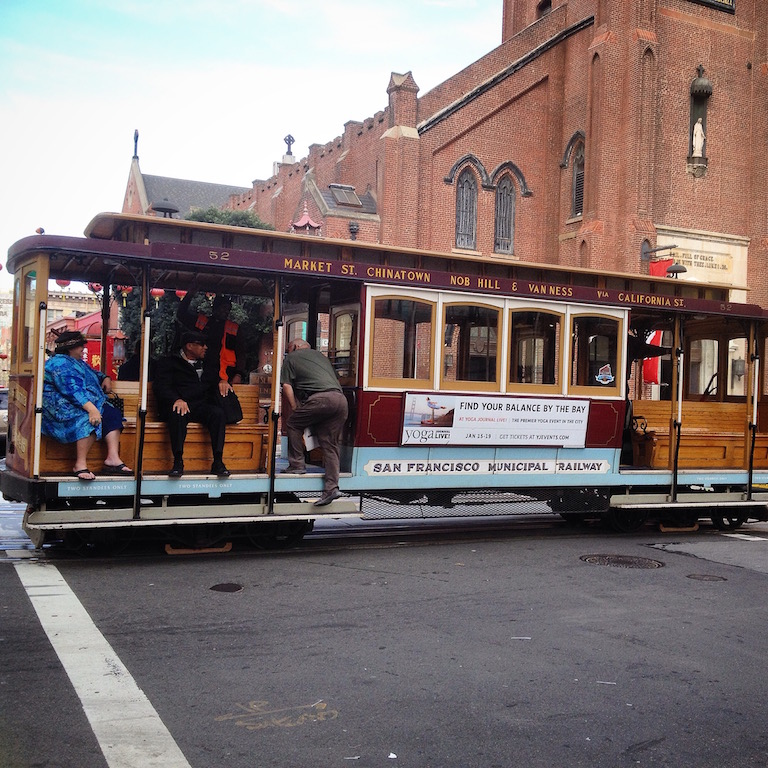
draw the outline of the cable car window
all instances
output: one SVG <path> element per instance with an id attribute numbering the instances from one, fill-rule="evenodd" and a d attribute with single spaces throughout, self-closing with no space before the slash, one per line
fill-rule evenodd
<path id="1" fill-rule="evenodd" d="M 734 397 L 744 397 L 746 394 L 746 378 L 747 366 L 746 362 L 747 356 L 746 352 L 747 346 L 747 339 L 742 337 L 740 338 L 730 338 L 728 344 L 728 373 L 726 385 L 726 395 Z"/>
<path id="2" fill-rule="evenodd" d="M 526 311 L 512 311 L 511 316 L 511 332 L 509 382 L 513 386 L 517 384 L 528 384 L 546 386 L 554 386 L 559 385 L 561 357 L 561 316 L 550 312 Z"/>
<path id="3" fill-rule="evenodd" d="M 307 325 L 306 320 L 300 319 L 302 320 L 290 320 L 286 322 L 286 345 L 293 340 L 300 339 L 306 340 Z"/>
<path id="4" fill-rule="evenodd" d="M 356 331 L 358 314 L 356 310 L 341 309 L 334 311 L 331 332 L 331 343 L 329 351 L 329 357 L 341 382 L 346 385 L 353 385 L 356 371 Z"/>
<path id="5" fill-rule="evenodd" d="M 382 386 L 411 387 L 416 385 L 427 388 L 432 386 L 432 360 L 434 317 L 434 305 L 427 302 L 397 297 L 380 297 L 373 300 L 373 320 L 370 324 L 370 369 L 371 384 Z"/>
<path id="6" fill-rule="evenodd" d="M 498 389 L 498 380 L 497 334 L 499 323 L 499 309 L 494 307 L 460 304 L 445 305 L 444 316 L 444 335 L 442 381 L 445 386 L 460 382 L 474 382 L 493 385 L 492 390 Z"/>
<path id="7" fill-rule="evenodd" d="M 35 338 L 34 337 L 35 326 L 37 317 L 37 302 L 36 277 L 37 273 L 34 269 L 24 274 L 24 285 L 23 289 L 24 297 L 24 318 L 22 348 L 22 360 L 25 364 L 33 362 Z"/>
<path id="8" fill-rule="evenodd" d="M 621 330 L 622 323 L 617 318 L 595 315 L 580 315 L 572 318 L 571 375 L 571 392 L 576 391 L 580 388 L 590 388 L 584 393 L 598 389 L 614 396 L 620 392 L 621 376 L 619 361 Z"/>
<path id="9" fill-rule="evenodd" d="M 719 341 L 715 339 L 695 339 L 690 342 L 688 366 L 688 395 L 702 398 L 714 397 L 718 395 L 719 352 Z"/>

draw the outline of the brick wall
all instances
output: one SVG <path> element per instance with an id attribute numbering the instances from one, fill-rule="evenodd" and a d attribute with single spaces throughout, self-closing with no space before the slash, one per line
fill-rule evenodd
<path id="1" fill-rule="evenodd" d="M 308 156 L 281 167 L 272 179 L 254 182 L 253 191 L 232 202 L 235 207 L 250 208 L 279 229 L 287 229 L 309 200 L 311 216 L 323 218 L 323 235 L 349 237 L 348 219 L 322 214 L 316 196 L 331 183 L 352 184 L 360 194 L 368 190 L 376 197 L 379 218 L 362 222 L 357 238 L 444 251 L 454 248 L 456 188 L 444 180 L 461 157 L 471 154 L 491 176 L 504 162 L 516 165 L 532 194 L 527 196 L 516 178 L 514 259 L 633 272 L 648 269 L 639 259 L 642 241 L 655 242 L 657 224 L 749 238 L 750 299 L 768 304 L 768 290 L 761 279 L 768 248 L 766 182 L 768 166 L 768 4 L 762 0 L 738 0 L 735 15 L 685 0 L 568 0 L 535 21 L 537 0 L 507 0 L 500 23 L 502 44 L 429 92 L 416 97 L 418 73 L 391 76 L 387 97 L 382 84 L 382 110 L 367 119 L 347 122 L 340 137 L 310 146 Z M 708 105 L 706 174 L 696 178 L 688 168 L 690 85 L 701 63 L 714 88 Z M 587 137 L 584 216 L 571 218 L 572 162 L 561 168 L 567 144 L 579 130 Z M 490 255 L 494 247 L 495 191 L 479 183 L 477 252 Z"/>

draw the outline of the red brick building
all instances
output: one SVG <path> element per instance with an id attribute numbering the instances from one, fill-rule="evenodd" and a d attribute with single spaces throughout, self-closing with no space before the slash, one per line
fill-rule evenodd
<path id="1" fill-rule="evenodd" d="M 761 279 L 768 247 L 768 4 L 763 0 L 506 0 L 501 21 L 502 43 L 479 60 L 420 97 L 417 73 L 391 74 L 386 108 L 365 120 L 346 122 L 342 135 L 326 143 L 311 144 L 307 157 L 284 156 L 273 177 L 253 183 L 253 189 L 230 197 L 229 207 L 250 209 L 281 231 L 307 214 L 323 236 L 351 238 L 444 251 L 469 251 L 490 257 L 634 272 L 648 272 L 650 259 L 671 255 L 687 269 L 686 276 L 753 289 L 748 299 L 768 304 L 768 290 Z"/>

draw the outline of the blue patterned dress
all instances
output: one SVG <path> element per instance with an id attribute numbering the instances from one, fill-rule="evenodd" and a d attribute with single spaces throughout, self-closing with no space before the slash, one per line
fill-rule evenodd
<path id="1" fill-rule="evenodd" d="M 45 363 L 43 394 L 42 433 L 61 443 L 71 443 L 93 434 L 100 440 L 102 436 L 102 425 L 94 426 L 90 424 L 87 411 L 83 410 L 83 405 L 90 400 L 102 413 L 107 398 L 101 387 L 101 383 L 106 377 L 103 373 L 95 371 L 86 363 L 67 354 L 56 354 Z"/>

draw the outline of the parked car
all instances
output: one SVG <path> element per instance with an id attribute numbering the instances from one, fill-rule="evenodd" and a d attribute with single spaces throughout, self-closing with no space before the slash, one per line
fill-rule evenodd
<path id="1" fill-rule="evenodd" d="M 0 451 L 5 454 L 7 443 L 8 419 L 8 388 L 0 388 Z"/>

